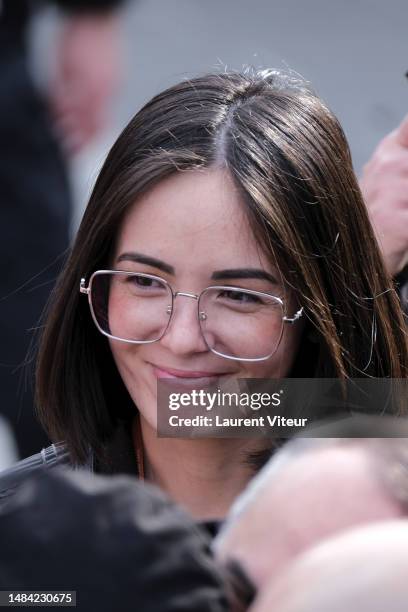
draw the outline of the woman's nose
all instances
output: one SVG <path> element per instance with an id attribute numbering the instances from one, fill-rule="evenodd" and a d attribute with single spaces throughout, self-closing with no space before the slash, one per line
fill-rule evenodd
<path id="1" fill-rule="evenodd" d="M 183 295 L 177 295 L 174 300 L 173 305 L 173 311 L 169 325 L 165 333 L 160 342 L 164 346 L 176 354 L 185 355 L 209 350 L 204 340 L 198 319 L 198 303 L 196 299 L 192 297 Z"/>

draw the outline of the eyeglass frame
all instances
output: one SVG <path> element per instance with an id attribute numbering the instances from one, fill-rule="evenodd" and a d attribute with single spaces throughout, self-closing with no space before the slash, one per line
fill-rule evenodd
<path id="1" fill-rule="evenodd" d="M 200 299 L 205 292 L 211 289 L 233 290 L 275 299 L 281 306 L 284 310 L 284 301 L 278 297 L 268 293 L 236 286 L 226 285 L 215 285 L 209 286 L 204 289 L 198 294 L 188 292 L 176 291 L 175 293 L 169 282 L 161 277 L 153 274 L 122 270 L 97 270 L 92 273 L 86 287 L 86 278 L 82 277 L 80 281 L 80 293 L 88 295 L 88 301 L 92 317 L 97 328 L 102 334 L 111 339 L 130 344 L 151 344 L 159 341 L 163 338 L 169 327 L 174 311 L 174 301 L 177 296 L 189 297 L 197 300 L 198 316 L 198 320 L 202 337 L 207 347 L 212 353 L 224 358 L 236 361 L 255 362 L 264 361 L 268 359 L 275 353 L 279 346 L 283 335 L 284 326 L 283 324 L 280 336 L 275 349 L 272 353 L 265 357 L 257 358 L 239 358 L 226 355 L 219 352 L 209 346 L 202 330 L 200 321 L 205 320 L 201 317 L 206 314 L 199 311 Z M 129 276 L 135 275 L 156 280 L 163 283 L 169 290 L 171 295 L 171 304 L 167 309 L 167 314 L 169 314 L 169 320 L 163 332 L 160 337 L 154 340 L 128 340 L 114 336 L 103 330 L 100 325 L 95 314 L 91 296 L 93 279 L 97 276 L 104 274 L 125 274 Z M 304 310 L 303 305 L 292 317 L 282 316 L 282 322 L 285 323 L 293 324 L 302 317 Z"/>

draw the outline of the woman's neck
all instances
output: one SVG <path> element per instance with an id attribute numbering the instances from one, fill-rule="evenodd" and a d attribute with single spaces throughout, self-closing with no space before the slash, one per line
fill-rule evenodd
<path id="1" fill-rule="evenodd" d="M 253 439 L 196 439 L 158 438 L 156 432 L 141 416 L 140 422 L 144 451 L 144 466 L 145 478 L 167 492 L 172 499 L 184 507 L 198 520 L 220 519 L 225 516 L 235 498 L 244 488 L 254 474 L 254 468 L 246 460 L 249 453 L 265 449 L 265 440 Z"/>

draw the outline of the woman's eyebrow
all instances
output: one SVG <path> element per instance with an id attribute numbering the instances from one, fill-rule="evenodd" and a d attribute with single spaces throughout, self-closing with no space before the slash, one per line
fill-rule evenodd
<path id="1" fill-rule="evenodd" d="M 254 268 L 241 268 L 239 269 L 229 269 L 214 271 L 211 276 L 211 280 L 222 280 L 245 279 L 257 279 L 266 280 L 277 285 L 278 283 L 277 279 L 271 274 L 262 269 Z M 120 255 L 116 261 L 118 263 L 122 261 L 130 261 L 151 266 L 171 275 L 175 275 L 175 268 L 161 260 L 138 252 L 125 252 Z"/>
<path id="2" fill-rule="evenodd" d="M 147 265 L 154 267 L 166 273 L 173 275 L 176 273 L 174 267 L 160 260 L 150 256 L 135 252 L 124 252 L 117 258 L 116 263 L 123 261 L 130 261 Z"/>
<path id="3" fill-rule="evenodd" d="M 254 268 L 243 268 L 239 269 L 228 269 L 216 271 L 212 273 L 211 280 L 221 280 L 244 279 L 257 279 L 266 280 L 277 285 L 278 283 L 277 279 L 271 274 L 262 269 Z"/>

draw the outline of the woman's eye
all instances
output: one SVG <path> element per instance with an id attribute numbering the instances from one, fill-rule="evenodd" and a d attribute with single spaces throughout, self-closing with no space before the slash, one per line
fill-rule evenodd
<path id="1" fill-rule="evenodd" d="M 162 287 L 162 284 L 158 281 L 154 279 L 148 277 L 136 276 L 129 276 L 127 280 L 132 285 L 136 287 L 145 288 L 158 288 Z"/>
<path id="2" fill-rule="evenodd" d="M 224 290 L 226 291 L 221 292 L 221 296 L 227 299 L 232 300 L 237 303 L 245 304 L 256 303 L 261 303 L 261 299 L 257 296 L 253 294 L 249 294 L 244 292 L 234 291 L 230 291 Z"/>
<path id="3" fill-rule="evenodd" d="M 134 280 L 135 284 L 137 284 L 141 286 L 152 286 L 154 283 L 153 279 L 148 278 L 144 277 L 135 277 Z"/>

